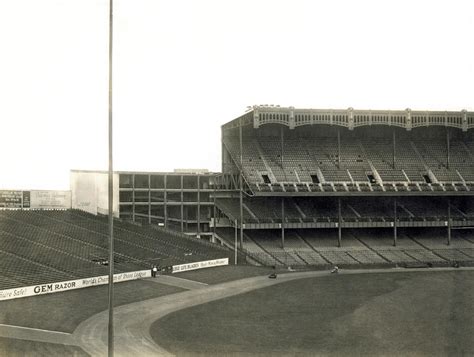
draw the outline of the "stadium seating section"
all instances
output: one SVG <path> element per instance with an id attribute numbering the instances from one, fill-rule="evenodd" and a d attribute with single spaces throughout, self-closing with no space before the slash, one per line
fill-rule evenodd
<path id="1" fill-rule="evenodd" d="M 285 266 L 302 266 L 309 265 L 318 266 L 349 265 L 400 264 L 418 264 L 449 265 L 455 262 L 469 264 L 474 263 L 474 239 L 472 235 L 457 232 L 453 235 L 450 246 L 446 241 L 446 232 L 438 228 L 418 230 L 411 229 L 403 231 L 398 235 L 396 247 L 393 243 L 393 233 L 388 229 L 352 229 L 344 231 L 341 242 L 341 247 L 338 247 L 337 230 L 332 229 L 292 229 L 286 230 L 283 245 L 279 230 L 247 230 L 244 234 L 244 251 L 253 260 L 264 265 Z M 229 244 L 233 246 L 234 234 L 233 229 L 220 228 L 216 231 L 218 236 Z"/>
<path id="2" fill-rule="evenodd" d="M 338 222 L 338 211 L 337 200 L 327 197 L 318 197 L 317 200 L 311 197 L 284 197 L 284 207 L 285 223 L 303 223 Z M 392 199 L 380 197 L 346 197 L 341 199 L 341 207 L 342 221 L 355 222 L 394 221 L 394 205 Z M 402 221 L 426 221 L 447 220 L 448 215 L 446 198 L 437 197 L 405 197 L 397 199 L 397 220 Z M 282 223 L 282 198 L 276 197 L 252 197 L 243 199 L 243 217 L 245 223 Z M 474 206 L 469 198 L 463 199 L 452 199 L 450 204 L 451 210 L 450 214 L 453 220 L 474 220 Z M 216 200 L 217 207 L 234 220 L 240 218 L 239 200 L 220 198 Z"/>
<path id="3" fill-rule="evenodd" d="M 474 144 L 472 140 L 455 137 L 450 141 L 448 154 L 447 145 L 443 136 L 437 135 L 425 136 L 415 140 L 412 136 L 402 135 L 395 140 L 395 146 L 391 136 L 364 137 L 364 135 L 346 135 L 339 146 L 336 136 L 299 137 L 292 135 L 282 141 L 279 136 L 253 136 L 243 137 L 242 166 L 244 177 L 254 191 L 271 192 L 378 191 L 469 191 L 474 181 Z M 224 138 L 224 144 L 234 161 L 240 167 L 240 146 L 238 138 L 231 136 Z M 458 183 L 453 188 L 452 183 Z"/>
<path id="4" fill-rule="evenodd" d="M 31 285 L 39 283 L 55 282 L 109 274 L 106 264 L 108 257 L 108 227 L 106 219 L 75 210 L 67 211 L 5 211 L 0 211 L 0 270 L 2 274 L 0 281 L 0 289 Z M 114 265 L 116 273 L 128 271 L 148 269 L 154 264 L 164 266 L 233 256 L 226 248 L 163 229 L 141 226 L 116 220 L 114 224 L 114 246 L 115 254 Z"/>
<path id="5" fill-rule="evenodd" d="M 228 163 L 234 172 L 241 171 L 249 189 L 243 200 L 244 246 L 245 251 L 264 264 L 284 265 L 385 264 L 415 264 L 420 263 L 443 264 L 455 261 L 473 261 L 473 242 L 472 229 L 452 229 L 452 245 L 446 245 L 449 216 L 457 227 L 472 226 L 474 209 L 473 196 L 460 194 L 474 192 L 474 143 L 472 131 L 464 132 L 439 126 L 405 129 L 383 125 L 364 126 L 352 130 L 325 125 L 309 125 L 292 129 L 276 124 L 254 128 L 245 125 L 241 131 L 228 131 L 223 137 L 223 147 Z M 240 220 L 240 201 L 232 198 L 217 198 L 216 205 L 223 215 L 235 220 Z M 340 221 L 344 226 L 342 233 L 342 246 L 338 247 L 337 226 Z M 393 242 L 395 213 L 399 226 L 396 247 Z M 217 233 L 227 240 L 225 229 L 220 227 Z M 284 222 L 284 241 L 280 228 Z"/>

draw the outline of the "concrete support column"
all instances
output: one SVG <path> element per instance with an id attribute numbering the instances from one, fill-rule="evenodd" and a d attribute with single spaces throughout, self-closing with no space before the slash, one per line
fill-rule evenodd
<path id="1" fill-rule="evenodd" d="M 337 165 L 338 169 L 340 169 L 341 157 L 341 144 L 340 133 L 340 129 L 338 129 L 337 132 L 337 142 L 338 154 Z"/>
<path id="2" fill-rule="evenodd" d="M 341 247 L 342 245 L 342 221 L 341 204 L 341 199 L 342 198 L 338 197 L 338 247 Z"/>
<path id="3" fill-rule="evenodd" d="M 450 166 L 450 135 L 449 128 L 447 129 L 446 138 L 447 151 L 446 156 L 446 166 L 449 170 Z"/>
<path id="4" fill-rule="evenodd" d="M 283 172 L 284 172 L 284 137 L 283 126 L 281 126 L 280 133 L 280 157 L 281 165 Z M 286 176 L 285 172 L 285 176 L 286 178 Z"/>
<path id="5" fill-rule="evenodd" d="M 393 132 L 392 139 L 393 143 L 392 152 L 392 166 L 394 170 L 396 166 L 396 135 L 394 130 Z"/>
<path id="6" fill-rule="evenodd" d="M 285 208 L 284 199 L 282 196 L 281 201 L 281 214 L 282 218 L 281 229 L 281 245 L 282 249 L 284 248 L 285 236 Z"/>
<path id="7" fill-rule="evenodd" d="M 394 208 L 394 213 L 393 238 L 393 245 L 394 247 L 397 246 L 397 228 L 398 224 L 397 209 L 397 199 L 395 196 L 394 201 L 394 205 L 393 210 Z"/>
<path id="8" fill-rule="evenodd" d="M 186 232 L 189 232 L 189 212 L 188 207 L 190 206 L 186 205 L 185 208 L 185 217 L 186 225 L 185 223 Z"/>
<path id="9" fill-rule="evenodd" d="M 448 197 L 448 214 L 447 231 L 447 245 L 449 246 L 451 243 L 451 228 L 452 224 L 451 213 L 451 209 L 450 200 Z"/>

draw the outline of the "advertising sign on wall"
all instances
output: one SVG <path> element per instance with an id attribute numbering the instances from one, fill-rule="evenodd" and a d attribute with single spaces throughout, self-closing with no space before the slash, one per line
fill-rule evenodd
<path id="1" fill-rule="evenodd" d="M 31 209 L 71 209 L 71 191 L 50 191 L 31 191 Z"/>
<path id="2" fill-rule="evenodd" d="M 22 208 L 22 191 L 4 190 L 0 190 L 0 208 Z"/>
<path id="3" fill-rule="evenodd" d="M 5 190 L 0 190 L 0 208 L 15 208 L 19 209 L 23 208 L 28 209 L 71 209 L 71 191 L 41 190 L 37 191 Z"/>
<path id="4" fill-rule="evenodd" d="M 219 259 L 204 261 L 190 263 L 178 265 L 174 265 L 172 268 L 172 273 L 174 273 L 186 271 L 206 268 L 219 266 L 228 265 L 228 258 L 221 258 L 223 259 Z"/>
<path id="5" fill-rule="evenodd" d="M 107 275 L 101 276 L 54 283 L 42 284 L 31 286 L 2 290 L 0 290 L 0 301 L 32 296 L 47 294 L 95 286 L 107 284 L 109 279 Z M 116 274 L 114 274 L 114 283 L 122 282 L 132 280 L 147 278 L 151 276 L 151 270 L 141 270 L 143 271 L 138 271 Z"/>

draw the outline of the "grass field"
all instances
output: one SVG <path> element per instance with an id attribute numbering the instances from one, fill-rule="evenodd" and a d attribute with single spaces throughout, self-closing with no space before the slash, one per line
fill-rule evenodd
<path id="1" fill-rule="evenodd" d="M 0 337 L 0 356 L 5 357 L 20 357 L 29 356 L 33 357 L 44 356 L 64 356 L 85 357 L 90 356 L 80 348 L 75 346 L 69 346 L 42 342 L 28 341 L 16 339 L 12 339 Z"/>
<path id="2" fill-rule="evenodd" d="M 345 356 L 390 355 L 443 356 L 474 355 L 474 271 L 428 272 L 417 271 L 401 273 L 334 275 L 292 281 L 175 312 L 155 322 L 149 330 L 157 343 L 176 355 L 208 356 L 237 355 L 286 355 L 293 356 L 334 355 Z M 91 288 L 2 302 L 0 304 L 0 323 L 58 331 L 72 332 L 80 322 L 107 308 L 107 286 Z M 4 338 L 0 338 L 0 356 L 81 356 L 86 354 L 79 347 Z M 115 285 L 116 306 L 180 292 L 184 289 L 162 284 L 157 280 L 133 281 Z M 267 275 L 273 269 L 257 267 L 227 266 L 183 273 L 177 277 L 213 284 L 260 275 Z"/>
<path id="3" fill-rule="evenodd" d="M 207 269 L 196 270 L 184 272 L 175 275 L 178 277 L 210 284 L 215 284 L 256 276 L 266 275 L 274 271 L 269 267 L 261 267 L 248 265 L 239 266 L 229 265 L 220 267 Z"/>
<path id="4" fill-rule="evenodd" d="M 0 302 L 0 323 L 5 324 L 49 330 L 72 333 L 79 323 L 93 315 L 108 308 L 108 290 L 106 285 L 54 294 L 38 296 Z M 49 356 L 88 356 L 79 347 L 9 338 L 0 338 L 0 356 Z M 149 281 L 143 281 L 137 280 L 114 285 L 115 305 L 117 306 L 183 291 L 182 289 Z"/>
<path id="5" fill-rule="evenodd" d="M 107 285 L 74 290 L 61 293 L 37 296 L 0 302 L 0 323 L 35 328 L 72 333 L 79 323 L 91 316 L 108 308 L 108 290 Z M 136 280 L 114 285 L 115 306 L 117 306 L 183 291 L 183 289 L 144 280 Z"/>
<path id="6" fill-rule="evenodd" d="M 390 355 L 443 356 L 474 355 L 474 272 L 468 271 L 438 272 L 421 272 L 394 274 L 331 275 L 326 277 L 298 280 L 261 289 L 241 295 L 179 311 L 164 317 L 152 325 L 151 334 L 157 343 L 176 355 L 227 355 L 231 354 L 284 355 L 338 355 L 347 356 Z"/>
<path id="7" fill-rule="evenodd" d="M 108 308 L 108 287 L 104 285 L 90 288 L 74 290 L 66 292 L 5 301 L 0 302 L 0 324 L 19 326 L 71 333 L 84 320 Z M 0 356 L 78 356 L 87 355 L 78 347 L 0 337 Z M 131 281 L 114 285 L 115 306 L 136 302 L 183 291 L 183 289 L 159 283 L 159 277 L 155 281 L 145 280 Z M 203 282 L 211 284 L 265 274 L 272 269 L 267 268 L 248 266 L 226 266 L 210 269 L 180 273 L 179 277 Z"/>

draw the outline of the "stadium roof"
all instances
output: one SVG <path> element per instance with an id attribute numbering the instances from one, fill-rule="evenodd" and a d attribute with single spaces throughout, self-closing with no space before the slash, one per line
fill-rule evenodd
<path id="1" fill-rule="evenodd" d="M 174 169 L 174 171 L 134 171 L 126 170 L 128 171 L 118 170 L 114 170 L 114 174 L 136 174 L 138 175 L 143 174 L 148 175 L 146 174 L 157 175 L 169 175 L 167 176 L 176 175 L 203 175 L 205 176 L 218 175 L 222 174 L 218 172 L 212 172 L 206 169 Z M 70 172 L 79 173 L 91 173 L 104 174 L 108 174 L 108 171 L 104 170 L 91 170 L 75 169 L 71 169 Z"/>
<path id="2" fill-rule="evenodd" d="M 411 109 L 399 110 L 356 110 L 352 108 L 344 109 L 299 109 L 292 107 L 268 106 L 252 106 L 250 110 L 241 116 L 223 125 L 222 129 L 231 129 L 236 127 L 252 125 L 255 129 L 266 124 L 279 124 L 287 126 L 291 129 L 301 126 L 318 124 L 335 125 L 349 128 L 350 130 L 362 126 L 379 125 L 396 126 L 410 130 L 417 127 L 442 126 L 458 128 L 464 131 L 474 128 L 474 112 L 469 112 L 465 110 L 457 111 L 412 111 Z"/>

